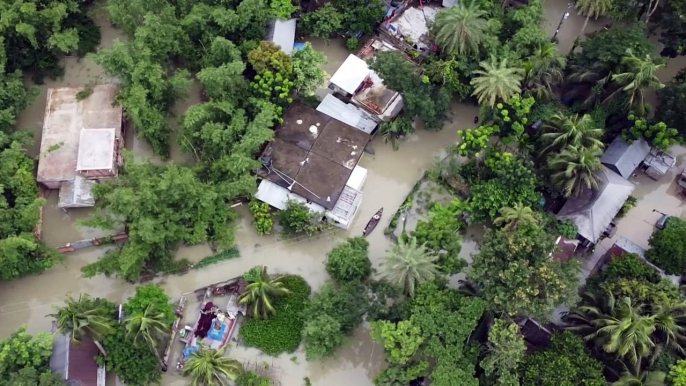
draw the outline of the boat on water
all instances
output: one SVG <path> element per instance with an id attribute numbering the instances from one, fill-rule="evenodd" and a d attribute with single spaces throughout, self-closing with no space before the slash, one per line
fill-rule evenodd
<path id="1" fill-rule="evenodd" d="M 368 236 L 375 228 L 378 224 L 381 218 L 383 212 L 383 208 L 380 208 L 369 221 L 365 227 L 363 231 L 363 236 Z"/>
<path id="2" fill-rule="evenodd" d="M 175 368 L 180 372 L 184 369 L 186 361 L 191 357 L 192 353 L 198 350 L 201 343 L 206 347 L 218 350 L 222 349 L 229 341 L 236 328 L 238 321 L 240 315 L 246 315 L 246 306 L 238 304 L 239 291 L 231 289 L 227 292 L 222 293 L 222 289 L 218 287 L 208 287 L 205 293 L 198 317 L 193 327 L 187 326 L 179 332 L 180 340 L 185 346 Z M 229 294 L 228 304 L 223 308 L 216 304 L 222 298 L 220 297 Z"/>

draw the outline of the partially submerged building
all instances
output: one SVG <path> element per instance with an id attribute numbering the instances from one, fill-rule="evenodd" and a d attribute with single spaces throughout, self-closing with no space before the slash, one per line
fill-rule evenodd
<path id="1" fill-rule="evenodd" d="M 296 19 L 285 20 L 277 19 L 270 23 L 268 27 L 266 40 L 274 43 L 281 48 L 283 52 L 290 55 L 294 50 L 296 27 Z"/>
<path id="2" fill-rule="evenodd" d="M 37 181 L 48 189 L 60 189 L 58 207 L 68 208 L 94 206 L 94 201 L 90 192 L 95 181 L 116 176 L 119 167 L 123 162 L 121 155 L 123 144 L 123 112 L 121 106 L 115 104 L 117 85 L 100 85 L 94 87 L 90 95 L 80 100 L 77 96 L 83 87 L 48 89 L 37 175 Z"/>
<path id="3" fill-rule="evenodd" d="M 397 92 L 387 88 L 377 73 L 370 69 L 367 63 L 362 59 L 352 54 L 351 53 L 344 62 L 334 74 L 330 80 L 329 88 L 333 90 L 341 96 L 343 100 L 348 100 L 352 103 L 362 108 L 373 115 L 377 121 L 390 121 L 398 115 L 404 106 L 402 96 Z"/>
<path id="4" fill-rule="evenodd" d="M 95 357 L 100 355 L 100 351 L 92 339 L 88 337 L 84 337 L 77 343 L 72 340 L 70 336 L 57 333 L 54 335 L 53 350 L 50 360 L 49 366 L 53 373 L 59 374 L 67 385 L 74 386 L 105 386 L 106 378 L 106 371 L 104 366 L 99 366 L 96 362 Z"/>
<path id="5" fill-rule="evenodd" d="M 606 231 L 608 227 L 635 188 L 633 184 L 616 173 L 609 170 L 605 170 L 596 173 L 600 179 L 598 189 L 589 189 L 584 187 L 578 196 L 569 198 L 557 214 L 557 218 L 562 221 L 569 220 L 576 224 L 579 235 L 592 243 L 597 243 L 602 233 Z"/>
<path id="6" fill-rule="evenodd" d="M 383 38 L 389 39 L 395 45 L 405 52 L 415 52 L 421 55 L 427 55 L 434 52 L 434 43 L 431 37 L 429 26 L 433 24 L 437 14 L 446 8 L 436 5 L 431 5 L 413 4 L 408 2 L 395 11 L 392 16 L 384 21 L 379 28 L 379 35 Z M 454 5 L 450 2 L 445 2 L 445 6 L 449 7 Z"/>
<path id="7" fill-rule="evenodd" d="M 634 171 L 644 160 L 650 152 L 650 145 L 642 138 L 634 141 L 630 144 L 625 141 L 618 135 L 604 152 L 601 158 L 601 163 L 627 180 L 632 175 Z"/>
<path id="8" fill-rule="evenodd" d="M 357 165 L 367 144 L 371 138 L 369 134 L 337 120 L 323 113 L 297 103 L 292 105 L 283 117 L 283 122 L 276 128 L 274 141 L 268 144 L 260 158 L 263 164 L 258 174 L 262 179 L 255 197 L 260 200 L 278 209 L 285 209 L 289 200 L 305 203 L 313 212 L 318 213 L 337 226 L 346 229 L 351 225 L 362 201 L 362 188 L 366 179 L 367 170 Z"/>
<path id="9" fill-rule="evenodd" d="M 676 163 L 676 159 L 673 155 L 656 149 L 651 149 L 649 153 L 644 160 L 642 167 L 646 175 L 655 180 L 658 180 L 669 171 L 670 168 L 674 167 Z"/>

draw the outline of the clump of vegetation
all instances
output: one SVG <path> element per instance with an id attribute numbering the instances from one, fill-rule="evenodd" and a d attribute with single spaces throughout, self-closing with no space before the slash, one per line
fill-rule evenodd
<path id="1" fill-rule="evenodd" d="M 174 308 L 170 303 L 171 299 L 161 287 L 155 284 L 147 284 L 145 285 L 136 287 L 136 291 L 134 296 L 129 298 L 125 306 L 125 314 L 128 315 L 143 314 L 146 308 L 153 307 L 157 311 L 164 314 L 165 323 L 171 325 L 176 317 Z"/>
<path id="2" fill-rule="evenodd" d="M 283 278 L 283 286 L 291 292 L 286 296 L 275 299 L 273 303 L 274 315 L 267 319 L 247 318 L 240 327 L 240 335 L 244 343 L 248 346 L 257 348 L 269 355 L 276 356 L 283 352 L 290 353 L 295 351 L 300 344 L 305 317 L 305 310 L 309 302 L 311 288 L 304 279 L 298 276 L 287 276 Z"/>
<path id="3" fill-rule="evenodd" d="M 220 262 L 240 257 L 240 252 L 236 247 L 232 247 L 224 250 L 214 255 L 208 256 L 204 258 L 197 263 L 193 265 L 193 269 L 199 269 L 204 268 L 208 266 L 216 264 Z"/>
<path id="4" fill-rule="evenodd" d="M 19 329 L 0 342 L 0 356 L 2 360 L 0 367 L 0 383 L 10 385 L 25 385 L 58 386 L 63 385 L 60 375 L 51 374 L 49 366 L 50 357 L 52 353 L 53 339 L 52 335 L 44 332 L 36 335 L 27 334 L 26 327 L 20 327 Z"/>
<path id="5" fill-rule="evenodd" d="M 271 234 L 272 229 L 274 224 L 270 206 L 266 203 L 255 200 L 251 200 L 249 204 L 249 208 L 253 216 L 253 223 L 259 235 L 266 235 Z"/>
<path id="6" fill-rule="evenodd" d="M 627 200 L 620 209 L 620 210 L 617 215 L 618 218 L 622 218 L 632 209 L 636 206 L 637 201 L 636 197 L 632 196 L 629 196 Z"/>
<path id="7" fill-rule="evenodd" d="M 577 227 L 575 223 L 569 220 L 565 220 L 563 221 L 557 221 L 557 229 L 561 236 L 570 239 L 574 239 L 578 236 L 578 231 Z"/>
<path id="8" fill-rule="evenodd" d="M 391 122 L 383 122 L 379 127 L 379 132 L 386 143 L 390 142 L 394 150 L 398 150 L 399 146 L 398 142 L 414 132 L 414 127 L 411 120 L 401 115 Z"/>
<path id="9" fill-rule="evenodd" d="M 296 201 L 289 201 L 286 208 L 278 213 L 279 222 L 283 229 L 284 234 L 290 237 L 304 235 L 311 236 L 325 229 L 326 225 L 321 222 L 322 215 L 314 213 L 304 204 Z"/>
<path id="10" fill-rule="evenodd" d="M 351 37 L 346 40 L 346 47 L 352 52 L 356 52 L 360 49 L 360 44 L 359 39 L 355 37 Z"/>
<path id="11" fill-rule="evenodd" d="M 686 221 L 676 217 L 670 217 L 665 229 L 654 232 L 649 241 L 650 248 L 646 254 L 647 259 L 662 269 L 668 274 L 676 275 L 680 275 L 686 272 Z"/>
<path id="12" fill-rule="evenodd" d="M 369 252 L 369 243 L 362 237 L 354 237 L 335 247 L 327 254 L 327 258 L 325 262 L 327 271 L 334 280 L 339 283 L 343 283 L 353 281 L 365 281 L 372 273 L 371 263 L 368 256 Z"/>
<path id="13" fill-rule="evenodd" d="M 266 319 L 273 315 L 276 311 L 273 305 L 275 299 L 289 294 L 290 290 L 284 286 L 285 276 L 271 277 L 267 272 L 267 268 L 263 266 L 259 268 L 259 275 L 253 275 L 246 289 L 238 298 L 238 303 L 242 305 L 246 305 L 250 316 L 257 319 L 263 318 Z"/>
<path id="14" fill-rule="evenodd" d="M 238 376 L 236 380 L 236 386 L 271 386 L 273 384 L 269 378 L 263 377 L 255 372 L 247 371 Z"/>

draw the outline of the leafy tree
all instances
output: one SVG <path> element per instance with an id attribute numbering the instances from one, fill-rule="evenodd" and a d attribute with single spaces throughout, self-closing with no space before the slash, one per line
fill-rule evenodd
<path id="1" fill-rule="evenodd" d="M 554 238 L 541 228 L 521 228 L 510 233 L 501 230 L 489 231 L 485 236 L 479 252 L 474 258 L 467 275 L 470 281 L 484 285 L 482 296 L 492 310 L 505 312 L 511 316 L 527 316 L 547 320 L 554 308 L 561 304 L 570 304 L 576 297 L 578 263 L 575 259 L 565 262 L 550 258 L 550 254 L 555 251 Z"/>
<path id="2" fill-rule="evenodd" d="M 148 345 L 155 354 L 158 354 L 158 345 L 166 336 L 170 335 L 171 330 L 170 326 L 166 323 L 166 316 L 164 312 L 160 312 L 152 305 L 148 305 L 142 313 L 135 313 L 127 317 L 124 321 L 124 326 L 126 330 L 127 336 L 134 344 L 144 345 Z"/>
<path id="3" fill-rule="evenodd" d="M 650 248 L 646 254 L 647 259 L 662 269 L 668 274 L 675 275 L 683 274 L 686 269 L 686 221 L 676 217 L 670 217 L 664 230 L 654 232 L 649 240 Z"/>
<path id="4" fill-rule="evenodd" d="M 613 69 L 619 67 L 628 47 L 638 57 L 643 57 L 653 51 L 652 44 L 647 38 L 647 32 L 644 24 L 638 23 L 634 23 L 626 27 L 620 26 L 617 22 L 614 26 L 606 31 L 603 30 L 592 33 L 587 38 L 582 40 L 579 46 L 581 49 L 576 51 L 570 55 L 570 63 L 586 68 L 590 68 L 595 64 L 599 64 L 609 69 Z"/>
<path id="5" fill-rule="evenodd" d="M 376 25 L 381 22 L 386 14 L 384 3 L 378 0 L 336 0 L 332 2 L 335 9 L 343 16 L 341 32 L 348 32 L 353 35 L 359 32 L 366 35 L 374 34 Z"/>
<path id="6" fill-rule="evenodd" d="M 372 271 L 369 256 L 369 243 L 362 237 L 354 237 L 348 239 L 343 243 L 335 247 L 327 254 L 327 258 L 325 262 L 327 271 L 334 280 L 339 283 L 344 283 L 350 281 L 363 281 L 370 277 Z"/>
<path id="7" fill-rule="evenodd" d="M 293 13 L 297 11 L 298 7 L 295 6 L 291 0 L 271 0 L 270 6 L 275 17 L 279 19 L 286 20 L 290 19 Z"/>
<path id="8" fill-rule="evenodd" d="M 670 369 L 669 374 L 670 385 L 675 386 L 686 386 L 686 360 L 680 360 Z"/>
<path id="9" fill-rule="evenodd" d="M 489 333 L 488 339 L 487 354 L 480 364 L 488 378 L 495 379 L 494 385 L 501 386 L 519 386 L 519 381 L 517 371 L 519 365 L 525 358 L 526 347 L 518 325 L 513 323 L 508 323 L 501 319 L 496 319 Z"/>
<path id="10" fill-rule="evenodd" d="M 682 112 L 684 104 L 686 101 L 686 83 L 679 81 L 673 80 L 667 83 L 665 87 L 657 91 L 659 101 L 655 115 L 659 120 L 665 123 L 667 127 L 674 128 L 678 130 L 682 138 L 686 138 L 686 120 L 684 120 Z"/>
<path id="11" fill-rule="evenodd" d="M 510 230 L 516 230 L 520 225 L 527 226 L 533 226 L 537 225 L 537 221 L 531 208 L 518 203 L 517 203 L 512 207 L 504 207 L 500 209 L 501 216 L 495 219 L 495 224 L 500 225 L 504 225 L 504 228 Z"/>
<path id="12" fill-rule="evenodd" d="M 479 156 L 483 150 L 485 150 L 489 145 L 490 138 L 500 132 L 499 126 L 486 126 L 482 125 L 474 129 L 463 129 L 458 131 L 461 141 L 456 149 L 459 155 L 464 156 Z"/>
<path id="13" fill-rule="evenodd" d="M 74 299 L 71 295 L 68 295 L 64 306 L 60 307 L 55 307 L 55 313 L 47 315 L 56 319 L 56 325 L 59 333 L 70 336 L 73 341 L 78 342 L 84 337 L 89 337 L 96 341 L 101 341 L 107 336 L 113 334 L 116 330 L 114 326 L 114 305 L 103 299 L 97 298 L 93 298 L 87 294 L 80 294 L 78 299 Z"/>
<path id="14" fill-rule="evenodd" d="M 300 95 L 313 95 L 316 89 L 323 85 L 325 79 L 327 74 L 322 68 L 323 65 L 327 64 L 327 60 L 323 53 L 313 49 L 311 43 L 306 42 L 304 46 L 296 51 L 292 54 L 293 76 L 293 87 Z"/>
<path id="15" fill-rule="evenodd" d="M 300 346 L 305 315 L 304 310 L 309 303 L 310 287 L 305 280 L 298 276 L 286 276 L 283 280 L 284 287 L 291 291 L 288 296 L 276 298 L 274 302 L 275 314 L 268 319 L 249 318 L 243 321 L 240 330 L 241 339 L 250 347 L 256 347 L 268 355 L 276 356 L 283 352 L 293 352 Z"/>
<path id="16" fill-rule="evenodd" d="M 435 252 L 427 250 L 426 244 L 418 244 L 416 237 L 412 237 L 407 241 L 400 237 L 397 245 L 394 245 L 393 248 L 382 264 L 382 268 L 384 273 L 384 278 L 394 285 L 402 287 L 406 294 L 413 296 L 417 285 L 422 283 L 422 282 L 435 279 L 439 274 L 439 269 L 435 261 L 439 258 Z"/>
<path id="17" fill-rule="evenodd" d="M 282 108 L 288 106 L 294 100 L 290 97 L 291 93 L 291 89 L 294 85 L 294 82 L 280 73 L 274 73 L 268 70 L 262 74 L 256 75 L 251 85 L 254 90 L 254 94 L 258 98 L 264 99 L 279 107 L 275 110 L 281 116 Z"/>
<path id="18" fill-rule="evenodd" d="M 249 202 L 249 209 L 253 216 L 253 223 L 259 235 L 266 235 L 271 234 L 273 227 L 273 220 L 270 206 L 266 203 L 254 199 Z"/>
<path id="19" fill-rule="evenodd" d="M 280 73 L 287 77 L 291 75 L 293 71 L 293 63 L 291 57 L 282 51 L 280 47 L 271 41 L 261 41 L 258 46 L 248 54 L 248 61 L 252 66 L 255 71 L 259 74 L 263 74 L 267 71 L 271 71 L 275 73 Z"/>
<path id="20" fill-rule="evenodd" d="M 605 16 L 609 14 L 613 6 L 612 0 L 581 0 L 576 3 L 575 6 L 581 14 L 585 14 L 586 18 L 579 35 L 583 36 L 589 20 L 592 16 L 596 20 L 600 17 Z"/>
<path id="21" fill-rule="evenodd" d="M 394 323 L 382 320 L 373 322 L 371 326 L 372 328 L 371 335 L 374 340 L 383 345 L 387 353 L 387 359 L 395 363 L 404 365 L 409 362 L 419 349 L 424 340 L 419 327 L 413 325 L 411 321 L 407 320 Z"/>
<path id="22" fill-rule="evenodd" d="M 290 292 L 284 284 L 285 275 L 274 278 L 270 277 L 266 267 L 261 267 L 259 278 L 249 284 L 244 292 L 238 297 L 238 303 L 248 305 L 250 314 L 254 318 L 268 318 L 270 314 L 276 313 L 273 302 L 273 298 L 288 295 Z"/>
<path id="23" fill-rule="evenodd" d="M 398 140 L 412 134 L 415 130 L 412 121 L 404 116 L 400 116 L 390 122 L 382 122 L 379 128 L 379 132 L 382 136 L 385 143 L 391 142 L 394 151 L 399 149 Z"/>
<path id="24" fill-rule="evenodd" d="M 172 262 L 172 253 L 180 242 L 195 244 L 207 241 L 214 241 L 225 247 L 233 246 L 233 235 L 227 223 L 236 218 L 236 214 L 228 209 L 226 203 L 232 192 L 218 189 L 214 186 L 202 183 L 191 169 L 174 165 L 157 166 L 150 163 L 134 163 L 129 154 L 124 154 L 127 161 L 118 178 L 96 185 L 93 190 L 96 206 L 92 217 L 85 224 L 108 229 L 115 229 L 123 225 L 128 229 L 129 239 L 123 248 L 109 252 L 98 261 L 83 268 L 84 275 L 89 277 L 101 272 L 107 275 L 116 274 L 127 280 L 136 280 L 143 270 L 177 269 Z"/>
<path id="25" fill-rule="evenodd" d="M 13 133 L 17 117 L 29 104 L 38 94 L 38 89 L 34 88 L 26 88 L 23 83 L 23 76 L 21 71 L 8 72 L 5 66 L 4 53 L 0 44 L 0 132 L 7 134 Z M 9 137 L 4 135 L 0 137 L 0 143 L 2 148 L 6 148 L 11 142 Z M 27 143 L 31 138 L 27 138 L 19 143 L 26 141 Z"/>
<path id="26" fill-rule="evenodd" d="M 0 380 L 0 385 L 7 386 L 64 386 L 65 384 L 62 380 L 61 376 L 57 374 L 53 374 L 50 370 L 40 373 L 35 368 L 27 367 L 29 368 L 24 368 L 15 373 L 12 373 L 6 383 L 2 380 Z"/>
<path id="27" fill-rule="evenodd" d="M 205 93 L 211 100 L 226 101 L 236 101 L 248 93 L 249 87 L 249 83 L 242 75 L 245 70 L 245 65 L 241 60 L 228 62 L 217 67 L 205 67 L 196 75 L 203 87 Z"/>
<path id="28" fill-rule="evenodd" d="M 523 362 L 520 366 L 520 371 L 522 384 L 527 385 L 554 386 L 605 386 L 606 382 L 602 373 L 603 365 L 598 361 L 590 356 L 586 349 L 582 340 L 568 331 L 553 334 L 550 345 L 547 349 L 525 357 Z"/>
<path id="29" fill-rule="evenodd" d="M 550 160 L 548 165 L 554 172 L 551 177 L 553 183 L 566 197 L 577 196 L 585 189 L 597 189 L 601 181 L 601 176 L 597 173 L 606 169 L 599 160 L 603 152 L 599 147 L 587 148 L 573 146 L 569 146 Z"/>
<path id="30" fill-rule="evenodd" d="M 621 90 L 625 94 L 629 108 L 634 108 L 641 116 L 646 114 L 645 98 L 644 97 L 645 89 L 653 89 L 657 90 L 664 87 L 657 75 L 658 70 L 666 65 L 662 62 L 654 60 L 649 53 L 642 57 L 634 55 L 631 49 L 627 49 L 626 53 L 621 62 L 625 72 L 612 75 L 612 80 L 621 88 L 607 98 L 610 98 Z"/>
<path id="31" fill-rule="evenodd" d="M 148 345 L 135 345 L 131 340 L 127 338 L 123 328 L 118 328 L 116 333 L 107 336 L 103 342 L 103 345 L 107 352 L 107 356 L 97 358 L 99 364 L 105 365 L 108 371 L 114 371 L 123 383 L 131 385 L 145 385 L 159 383 L 161 379 L 161 369 L 157 357 L 153 352 Z"/>
<path id="32" fill-rule="evenodd" d="M 171 326 L 176 317 L 174 308 L 170 303 L 171 298 L 166 293 L 163 288 L 155 284 L 145 284 L 147 285 L 137 286 L 135 294 L 133 297 L 129 298 L 124 307 L 126 315 L 142 314 L 150 307 L 152 307 L 160 312 L 164 314 L 164 324 Z"/>
<path id="33" fill-rule="evenodd" d="M 596 147 L 600 149 L 604 146 L 600 139 L 604 133 L 603 128 L 597 127 L 595 122 L 590 114 L 568 116 L 561 114 L 556 114 L 551 118 L 551 123 L 543 126 L 543 129 L 547 132 L 542 135 L 543 140 L 551 140 L 551 144 L 542 151 L 546 152 L 552 149 L 563 150 L 569 146 L 588 148 L 592 148 Z"/>
<path id="34" fill-rule="evenodd" d="M 341 330 L 341 326 L 339 322 L 331 316 L 327 314 L 321 314 L 306 322 L 303 333 L 303 340 L 307 359 L 310 360 L 318 359 L 332 355 L 335 350 L 342 344 L 345 337 Z"/>
<path id="35" fill-rule="evenodd" d="M 454 58 L 433 60 L 424 66 L 424 74 L 429 77 L 430 81 L 444 87 L 450 92 L 456 95 L 457 99 L 462 101 L 470 97 L 472 91 L 467 74 L 471 72 L 470 63 L 465 61 L 459 61 Z"/>
<path id="36" fill-rule="evenodd" d="M 629 114 L 628 119 L 633 122 L 633 126 L 629 130 L 622 132 L 622 138 L 629 143 L 633 143 L 633 141 L 643 138 L 653 147 L 664 151 L 668 151 L 672 145 L 678 143 L 679 139 L 679 133 L 676 129 L 670 128 L 663 122 L 658 122 L 650 124 L 648 120 L 644 118 L 639 118 L 632 114 Z"/>
<path id="37" fill-rule="evenodd" d="M 294 201 L 289 201 L 286 209 L 279 212 L 279 221 L 286 235 L 293 236 L 304 234 L 310 236 L 324 229 L 324 224 L 320 222 L 321 217 L 315 213 L 311 212 L 305 204 Z"/>
<path id="38" fill-rule="evenodd" d="M 474 88 L 473 96 L 477 96 L 479 104 L 485 104 L 489 106 L 494 106 L 497 100 L 502 100 L 506 102 L 514 95 L 521 92 L 522 70 L 519 68 L 507 66 L 507 59 L 503 59 L 499 61 L 492 55 L 489 62 L 483 61 L 480 64 L 482 69 L 474 71 L 475 76 L 470 83 Z"/>
<path id="39" fill-rule="evenodd" d="M 1 383 L 24 369 L 28 370 L 33 369 L 41 371 L 45 370 L 48 366 L 49 359 L 52 353 L 53 337 L 48 333 L 40 333 L 34 336 L 26 332 L 26 327 L 21 327 L 4 340 L 0 341 L 0 383 Z M 8 386 L 13 383 L 7 383 Z"/>
<path id="40" fill-rule="evenodd" d="M 478 55 L 481 42 L 488 31 L 488 23 L 485 17 L 486 12 L 480 9 L 476 2 L 470 3 L 460 3 L 456 6 L 448 9 L 444 12 L 440 12 L 436 17 L 433 27 L 433 32 L 437 44 L 448 54 L 452 54 L 460 56 L 469 55 Z"/>
<path id="41" fill-rule="evenodd" d="M 226 346 L 219 350 L 208 348 L 201 343 L 198 350 L 193 352 L 183 370 L 183 376 L 191 376 L 191 386 L 210 386 L 218 384 L 225 384 L 226 380 L 235 381 L 244 370 L 240 362 L 234 359 L 225 356 Z"/>
<path id="42" fill-rule="evenodd" d="M 342 32 L 343 28 L 344 15 L 337 10 L 330 2 L 315 11 L 304 14 L 301 20 L 300 27 L 306 33 L 312 36 L 327 39 L 338 33 Z"/>

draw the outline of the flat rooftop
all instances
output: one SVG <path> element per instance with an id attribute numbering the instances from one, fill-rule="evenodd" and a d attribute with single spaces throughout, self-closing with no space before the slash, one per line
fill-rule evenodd
<path id="1" fill-rule="evenodd" d="M 286 113 L 281 124 L 275 130 L 275 140 L 268 145 L 261 156 L 272 158 L 272 167 L 268 170 L 264 167 L 258 172 L 259 176 L 276 184 L 286 188 L 308 200 L 329 209 L 333 209 L 351 174 L 362 155 L 363 150 L 371 138 L 370 135 L 332 118 L 320 112 L 300 104 L 293 104 Z"/>
<path id="2" fill-rule="evenodd" d="M 114 105 L 117 92 L 117 85 L 97 85 L 91 95 L 79 102 L 76 96 L 84 87 L 62 88 L 48 88 L 45 114 L 44 118 L 37 178 L 37 182 L 58 182 L 71 180 L 76 176 L 79 166 L 82 170 L 107 169 L 114 167 L 113 149 L 115 137 L 121 136 L 122 118 L 122 106 Z"/>

